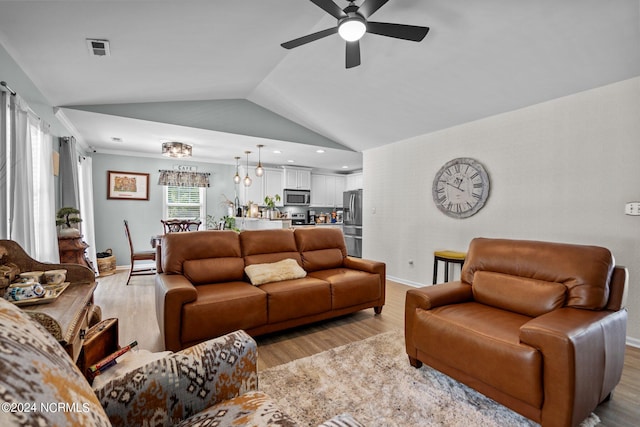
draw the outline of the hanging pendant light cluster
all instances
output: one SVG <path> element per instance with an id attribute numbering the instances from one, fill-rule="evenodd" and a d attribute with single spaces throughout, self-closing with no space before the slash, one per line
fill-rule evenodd
<path id="1" fill-rule="evenodd" d="M 249 154 L 251 154 L 251 151 L 245 151 L 246 158 L 246 176 L 242 179 L 239 174 L 239 161 L 240 157 L 233 157 L 236 161 L 236 172 L 233 178 L 235 184 L 240 184 L 241 180 L 246 188 L 252 185 L 252 180 L 249 175 Z M 256 177 L 262 177 L 264 174 L 264 168 L 261 162 L 261 149 L 265 146 L 262 144 L 258 144 L 257 147 L 259 156 L 258 163 L 255 169 L 255 173 Z"/>

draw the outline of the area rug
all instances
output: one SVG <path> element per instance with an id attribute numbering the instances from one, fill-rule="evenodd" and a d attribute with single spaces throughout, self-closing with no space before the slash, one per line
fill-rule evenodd
<path id="1" fill-rule="evenodd" d="M 427 366 L 417 369 L 410 367 L 404 346 L 403 331 L 392 331 L 259 372 L 259 388 L 277 401 L 281 408 L 295 419 L 301 426 L 315 426 L 338 414 L 349 413 L 366 426 L 497 426 L 534 426 L 538 425 L 470 388 Z M 600 420 L 594 413 L 580 425 L 586 427 L 596 426 Z"/>

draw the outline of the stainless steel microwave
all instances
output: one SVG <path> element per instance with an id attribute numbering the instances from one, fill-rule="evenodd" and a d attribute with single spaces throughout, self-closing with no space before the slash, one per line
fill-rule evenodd
<path id="1" fill-rule="evenodd" d="M 284 205 L 304 206 L 308 206 L 310 203 L 310 190 L 288 189 L 284 189 Z"/>

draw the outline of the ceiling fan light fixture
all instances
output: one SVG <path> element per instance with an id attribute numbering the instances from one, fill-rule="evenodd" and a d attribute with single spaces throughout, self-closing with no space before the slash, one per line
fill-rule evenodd
<path id="1" fill-rule="evenodd" d="M 341 20 L 338 26 L 338 33 L 345 41 L 349 42 L 358 41 L 366 33 L 367 29 L 366 22 L 363 18 L 356 14 L 348 17 Z"/>

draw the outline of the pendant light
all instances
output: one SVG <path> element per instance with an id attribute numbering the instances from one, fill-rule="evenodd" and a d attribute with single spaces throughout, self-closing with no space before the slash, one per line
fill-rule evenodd
<path id="1" fill-rule="evenodd" d="M 235 184 L 239 184 L 241 182 L 241 178 L 239 174 L 239 161 L 240 157 L 239 156 L 235 156 L 237 157 L 234 157 L 236 161 L 236 172 L 234 178 L 233 176 L 233 180 Z"/>
<path id="2" fill-rule="evenodd" d="M 261 148 L 265 146 L 261 144 L 257 145 L 257 146 L 259 150 L 259 161 L 255 171 L 256 176 L 259 177 L 263 176 L 264 170 L 264 169 L 261 163 Z"/>
<path id="3" fill-rule="evenodd" d="M 248 173 L 249 167 L 248 158 L 251 151 L 245 151 L 245 153 L 247 157 L 247 171 L 246 175 L 244 179 L 244 183 L 245 187 L 247 187 L 251 186 L 252 182 L 251 178 L 250 178 Z"/>

